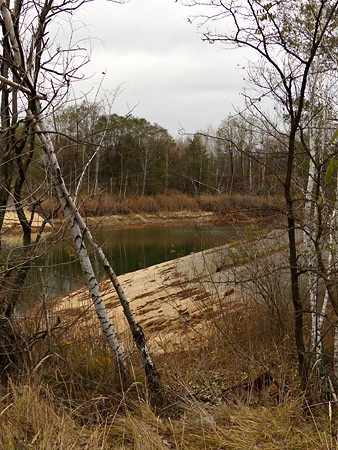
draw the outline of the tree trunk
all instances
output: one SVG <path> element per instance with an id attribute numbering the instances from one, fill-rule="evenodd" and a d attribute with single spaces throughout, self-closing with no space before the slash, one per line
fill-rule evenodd
<path id="1" fill-rule="evenodd" d="M 32 122 L 35 130 L 40 137 L 41 145 L 47 157 L 54 179 L 55 186 L 59 201 L 66 217 L 73 238 L 76 251 L 83 269 L 85 279 L 103 331 L 106 337 L 109 347 L 118 360 L 120 367 L 124 372 L 126 365 L 113 328 L 110 322 L 88 254 L 84 239 L 92 245 L 109 276 L 116 290 L 126 316 L 141 357 L 150 389 L 155 398 L 159 403 L 162 394 L 159 375 L 150 357 L 146 344 L 142 328 L 138 325 L 134 318 L 123 290 L 115 274 L 107 260 L 100 246 L 96 243 L 84 222 L 65 184 L 54 149 L 53 143 L 48 133 L 41 113 L 40 96 L 35 91 L 35 85 L 27 67 L 23 54 L 20 50 L 22 47 L 15 32 L 11 14 L 4 0 L 0 0 L 0 6 L 3 23 L 8 35 L 16 68 L 24 74 L 22 82 L 18 88 L 30 91 L 29 106 L 26 110 L 28 119 Z M 42 22 L 41 26 L 45 25 L 41 17 Z M 36 44 L 33 39 L 32 44 Z"/>
<path id="2" fill-rule="evenodd" d="M 149 151 L 147 147 L 145 150 L 144 160 L 143 158 L 142 163 L 143 173 L 142 192 L 142 196 L 144 196 L 145 195 L 147 179 L 148 175 L 148 163 Z"/>
<path id="3" fill-rule="evenodd" d="M 58 197 L 69 224 L 78 255 L 84 271 L 88 287 L 90 290 L 93 301 L 104 333 L 109 341 L 109 345 L 114 351 L 122 365 L 125 364 L 104 306 L 95 277 L 95 273 L 92 268 L 84 242 L 85 238 L 93 248 L 107 273 L 117 293 L 130 327 L 135 342 L 139 351 L 142 362 L 150 389 L 154 396 L 158 397 L 157 400 L 161 402 L 161 394 L 162 390 L 159 375 L 153 363 L 146 345 L 144 334 L 142 328 L 135 320 L 128 301 L 116 275 L 105 256 L 103 251 L 99 244 L 95 241 L 75 205 L 67 189 L 63 180 L 53 147 L 50 141 L 39 112 L 39 103 L 36 110 L 34 123 L 37 131 L 41 137 L 42 145 L 49 159 L 50 165 L 54 174 Z"/>
<path id="4" fill-rule="evenodd" d="M 296 130 L 297 128 L 295 123 L 292 123 L 289 141 L 287 171 L 284 186 L 284 190 L 287 209 L 288 236 L 289 240 L 289 259 L 291 282 L 291 292 L 294 309 L 294 321 L 295 337 L 298 360 L 299 372 L 301 381 L 301 385 L 304 390 L 307 382 L 307 376 L 305 352 L 305 346 L 303 334 L 303 305 L 301 300 L 299 291 L 298 272 L 299 274 L 295 232 L 296 233 L 292 194 L 291 190 L 293 169 L 294 165 L 295 139 Z"/>
<path id="5" fill-rule="evenodd" d="M 36 111 L 34 116 L 29 112 L 30 118 L 33 122 L 36 132 L 39 134 L 42 146 L 47 156 L 52 172 L 54 176 L 55 186 L 58 198 L 68 223 L 73 240 L 76 252 L 80 262 L 86 283 L 102 329 L 107 341 L 110 350 L 124 376 L 126 375 L 126 363 L 123 354 L 107 312 L 99 287 L 94 270 L 91 263 L 75 211 L 77 211 L 76 207 L 65 185 L 52 143 L 48 137 L 43 121 L 40 116 L 40 105 L 36 100 Z"/>
<path id="6" fill-rule="evenodd" d="M 319 360 L 321 352 L 319 346 L 321 339 L 321 331 L 318 327 L 318 307 L 317 303 L 318 287 L 318 277 L 316 269 L 316 251 L 313 243 L 316 238 L 316 218 L 315 199 L 316 157 L 316 152 L 313 134 L 314 118 L 310 121 L 308 130 L 309 136 L 308 140 L 309 152 L 309 164 L 307 184 L 305 195 L 304 218 L 303 240 L 304 242 L 306 267 L 308 280 L 311 318 L 311 332 L 310 349 L 315 357 L 315 361 Z M 311 93 L 311 99 L 313 105 L 314 103 L 315 90 L 317 83 L 317 77 L 315 73 Z"/>

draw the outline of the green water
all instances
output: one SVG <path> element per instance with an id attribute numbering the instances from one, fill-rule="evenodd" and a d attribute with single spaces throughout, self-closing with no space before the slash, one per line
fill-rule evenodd
<path id="1" fill-rule="evenodd" d="M 107 228 L 98 230 L 95 234 L 97 241 L 103 244 L 104 252 L 118 275 L 140 269 L 198 251 L 224 244 L 230 239 L 244 233 L 238 227 L 230 226 L 220 226 L 198 229 L 193 226 L 165 226 L 149 226 L 119 229 Z M 30 272 L 30 278 L 38 277 L 43 280 L 45 292 L 50 297 L 82 285 L 82 276 L 81 267 L 76 258 L 70 239 L 53 245 L 48 252 L 36 261 L 38 267 Z M 94 254 L 90 255 L 99 279 L 104 275 L 104 271 L 100 266 Z"/>

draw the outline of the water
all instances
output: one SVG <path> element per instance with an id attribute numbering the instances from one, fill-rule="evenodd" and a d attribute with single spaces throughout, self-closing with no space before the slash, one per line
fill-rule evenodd
<path id="1" fill-rule="evenodd" d="M 243 234 L 243 230 L 231 225 L 210 227 L 201 229 L 191 226 L 165 226 L 148 226 L 119 229 L 105 228 L 99 230 L 94 234 L 97 241 L 103 245 L 104 252 L 118 275 L 140 269 L 169 260 L 177 258 L 194 252 L 224 244 L 233 237 Z M 36 261 L 38 267 L 32 270 L 29 276 L 32 281 L 38 277 L 43 280 L 46 294 L 50 297 L 77 287 L 83 284 L 81 267 L 77 259 L 70 239 L 56 244 Z M 97 261 L 95 255 L 91 254 L 92 263 L 99 279 L 104 275 L 104 270 Z"/>

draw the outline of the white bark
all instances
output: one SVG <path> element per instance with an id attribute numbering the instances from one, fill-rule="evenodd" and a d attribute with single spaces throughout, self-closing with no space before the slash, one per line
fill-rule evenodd
<path id="1" fill-rule="evenodd" d="M 30 89 L 27 88 L 13 81 L 8 79 L 5 77 L 1 75 L 0 76 L 0 81 L 1 83 L 9 86 L 14 88 L 15 89 L 25 93 L 28 95 L 32 94 L 31 93 Z M 46 96 L 43 94 L 36 94 L 36 98 L 40 99 L 41 100 L 46 100 Z"/>
<path id="2" fill-rule="evenodd" d="M 135 319 L 124 291 L 117 277 L 105 255 L 100 245 L 96 242 L 75 205 L 64 183 L 53 147 L 51 143 L 47 138 L 48 134 L 40 115 L 35 113 L 35 127 L 40 134 L 43 146 L 48 156 L 55 178 L 57 189 L 59 199 L 68 221 L 80 260 L 82 264 L 88 287 L 90 290 L 95 307 L 100 308 L 97 312 L 103 331 L 111 340 L 113 331 L 107 315 L 103 312 L 104 304 L 101 296 L 99 298 L 99 288 L 96 281 L 95 274 L 92 268 L 84 242 L 84 238 L 92 246 L 111 281 L 117 293 L 122 306 L 140 355 L 149 383 L 153 390 L 158 391 L 160 387 L 159 382 L 159 376 L 150 356 L 142 329 Z M 111 341 L 111 345 L 118 345 L 117 341 Z M 87 257 L 91 267 L 87 264 Z"/>
<path id="3" fill-rule="evenodd" d="M 252 159 L 253 158 L 249 157 L 249 190 L 251 195 L 253 191 L 253 187 L 252 170 Z"/>
<path id="4" fill-rule="evenodd" d="M 321 325 L 318 308 L 318 277 L 316 269 L 316 252 L 314 244 L 316 229 L 317 218 L 315 204 L 315 194 L 316 186 L 315 182 L 316 172 L 316 161 L 320 156 L 316 151 L 313 134 L 314 118 L 312 118 L 309 124 L 308 132 L 309 134 L 309 158 L 310 156 L 307 185 L 305 195 L 304 222 L 304 227 L 303 236 L 305 251 L 305 257 L 307 273 L 311 315 L 311 337 L 310 350 L 314 355 L 316 360 L 320 359 L 322 354 L 322 338 Z M 318 58 L 315 64 L 315 72 L 312 84 L 310 100 L 311 105 L 315 104 L 315 91 L 317 88 L 319 62 Z"/>
<path id="5" fill-rule="evenodd" d="M 29 110 L 28 113 L 29 119 L 33 121 L 35 129 L 39 135 L 43 148 L 48 158 L 50 167 L 54 176 L 55 186 L 58 198 L 68 223 L 73 240 L 76 252 L 80 262 L 86 284 L 96 311 L 97 316 L 111 352 L 118 362 L 122 370 L 126 373 L 126 363 L 123 354 L 107 312 L 100 290 L 93 267 L 91 263 L 78 220 L 77 216 L 81 217 L 77 210 L 73 201 L 65 185 L 52 143 L 48 137 L 43 121 L 38 113 L 34 117 Z M 36 102 L 36 109 L 40 108 L 37 100 Z"/>
<path id="6" fill-rule="evenodd" d="M 5 0 L 0 0 L 0 7 L 1 13 L 6 30 L 12 47 L 14 62 L 17 68 L 21 69 L 23 74 L 27 74 L 27 71 L 25 61 L 22 60 L 20 52 L 20 47 L 18 41 L 16 37 L 12 19 L 11 13 L 7 5 Z"/>
<path id="7" fill-rule="evenodd" d="M 305 195 L 304 226 L 303 238 L 304 242 L 306 267 L 308 272 L 308 286 L 310 302 L 311 316 L 311 351 L 315 352 L 317 360 L 319 350 L 318 345 L 320 338 L 320 331 L 318 328 L 318 318 L 317 297 L 318 277 L 315 271 L 315 250 L 312 239 L 314 237 L 315 221 L 315 210 L 313 206 L 314 202 L 314 186 L 315 166 L 313 159 L 315 156 L 313 146 L 310 138 L 310 149 L 311 155 L 307 187 Z"/>
<path id="8" fill-rule="evenodd" d="M 43 122 L 40 116 L 36 114 L 35 126 L 40 134 L 44 149 L 47 153 L 56 181 L 57 191 L 59 199 L 68 221 L 69 225 L 84 272 L 88 287 L 90 290 L 95 308 L 99 308 L 97 312 L 103 331 L 108 339 L 113 339 L 113 329 L 106 312 L 102 298 L 99 293 L 99 288 L 88 255 L 84 240 L 85 238 L 96 253 L 99 260 L 105 269 L 117 293 L 130 327 L 134 339 L 139 351 L 142 363 L 145 369 L 150 385 L 159 385 L 159 377 L 148 350 L 142 328 L 135 319 L 124 291 L 115 273 L 105 255 L 100 245 L 96 242 L 75 205 L 67 189 L 63 180 L 55 153 L 53 148 L 47 137 L 47 131 L 43 127 Z M 117 340 L 112 340 L 110 346 L 118 345 Z"/>
<path id="9" fill-rule="evenodd" d="M 123 372 L 126 372 L 126 363 L 123 357 L 122 351 L 117 340 L 114 330 L 110 321 L 102 298 L 93 268 L 91 264 L 81 231 L 74 214 L 72 208 L 73 203 L 65 185 L 57 159 L 54 151 L 54 147 L 52 142 L 46 133 L 45 125 L 40 113 L 41 109 L 40 102 L 36 95 L 33 88 L 34 84 L 31 76 L 27 70 L 25 60 L 21 57 L 20 44 L 14 30 L 11 14 L 4 0 L 0 0 L 0 10 L 11 45 L 17 70 L 21 71 L 23 75 L 22 84 L 25 90 L 29 90 L 31 98 L 35 98 L 35 110 L 33 115 L 31 111 L 27 110 L 28 118 L 33 121 L 35 129 L 40 136 L 43 148 L 48 158 L 54 178 L 57 194 L 69 226 L 74 242 L 75 248 L 83 270 L 85 280 L 104 334 L 107 340 L 110 349 L 113 355 L 117 360 Z"/>
<path id="10" fill-rule="evenodd" d="M 335 326 L 334 343 L 334 378 L 337 383 L 338 381 L 338 325 L 336 322 Z"/>
<path id="11" fill-rule="evenodd" d="M 151 392 L 161 398 L 161 389 L 159 375 L 152 361 L 146 345 L 142 327 L 136 322 L 122 287 L 117 277 L 106 258 L 102 249 L 93 238 L 66 187 L 54 149 L 53 143 L 48 132 L 42 115 L 40 102 L 35 95 L 32 78 L 28 72 L 24 70 L 23 83 L 27 89 L 31 89 L 31 99 L 34 99 L 34 111 L 27 110 L 27 117 L 31 120 L 40 139 L 54 177 L 55 186 L 58 197 L 68 223 L 74 242 L 75 248 L 81 264 L 86 282 L 102 328 L 107 340 L 109 347 L 118 360 L 123 372 L 127 367 L 120 347 L 106 310 L 84 240 L 86 239 L 94 249 L 114 286 L 119 298 L 140 354 Z M 17 68 L 23 70 L 26 66 L 21 57 L 20 45 L 15 34 L 12 19 L 4 0 L 0 0 L 0 9 L 16 60 Z"/>
<path id="12" fill-rule="evenodd" d="M 110 322 L 103 302 L 92 266 L 85 246 L 84 239 L 92 246 L 105 269 L 117 293 L 130 327 L 133 337 L 138 348 L 143 366 L 144 366 L 149 384 L 152 390 L 159 392 L 160 388 L 160 383 L 159 376 L 150 356 L 142 329 L 135 319 L 123 289 L 117 277 L 105 255 L 100 245 L 96 242 L 75 205 L 69 193 L 62 177 L 61 172 L 54 150 L 52 143 L 48 138 L 48 133 L 45 127 L 40 113 L 36 112 L 34 117 L 29 111 L 29 118 L 34 121 L 34 125 L 41 139 L 43 147 L 48 157 L 52 171 L 54 175 L 58 197 L 66 217 L 68 221 L 75 245 L 84 273 L 88 288 L 91 294 L 103 332 L 109 340 L 108 344 L 111 349 L 115 348 L 114 352 L 119 359 L 121 367 L 125 367 L 125 363 L 112 326 Z M 37 99 L 36 104 L 37 111 L 41 110 Z"/>
<path id="13" fill-rule="evenodd" d="M 334 210 L 331 219 L 330 227 L 329 248 L 328 267 L 332 270 L 337 252 L 338 247 L 337 242 L 336 229 L 337 231 L 337 218 L 338 200 L 337 195 L 338 197 L 338 178 L 337 176 L 336 192 Z M 335 323 L 334 346 L 334 379 L 338 382 L 338 322 Z M 328 299 L 329 295 L 327 290 L 324 297 Z"/>
<path id="14" fill-rule="evenodd" d="M 149 154 L 149 150 L 147 144 L 146 147 L 144 151 L 144 159 L 141 159 L 141 161 L 143 172 L 142 193 L 142 195 L 145 195 L 146 186 L 148 175 Z"/>

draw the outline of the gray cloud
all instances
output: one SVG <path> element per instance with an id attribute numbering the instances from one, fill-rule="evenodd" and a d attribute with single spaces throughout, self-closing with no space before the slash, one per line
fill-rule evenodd
<path id="1" fill-rule="evenodd" d="M 133 0 L 123 5 L 98 0 L 87 4 L 80 14 L 80 18 L 86 26 L 79 34 L 90 36 L 92 49 L 90 62 L 86 67 L 86 73 L 94 74 L 92 78 L 78 87 L 84 91 L 99 84 L 102 77 L 102 71 L 106 73 L 103 85 L 105 89 L 113 90 L 119 85 L 123 84 L 125 88 L 115 102 L 113 109 L 118 114 L 128 113 L 128 108 L 135 107 L 133 114 L 159 124 L 168 129 L 171 134 L 176 135 L 180 123 L 189 133 L 205 128 L 210 123 L 216 128 L 221 121 L 232 110 L 232 104 L 239 105 L 244 103 L 239 95 L 244 85 L 243 78 L 245 70 L 241 69 L 246 60 L 244 52 L 226 50 L 216 45 L 211 45 L 202 41 L 195 25 L 188 23 L 187 17 L 193 11 L 171 0 Z"/>

